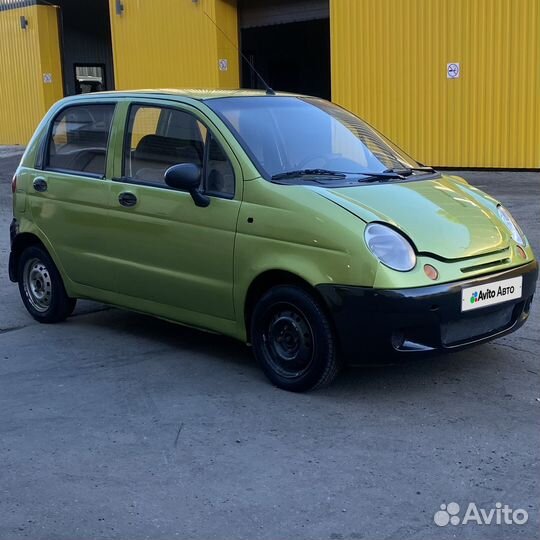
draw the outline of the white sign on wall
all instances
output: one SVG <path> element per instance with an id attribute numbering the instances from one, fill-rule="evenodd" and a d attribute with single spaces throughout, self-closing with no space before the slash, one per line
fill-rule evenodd
<path id="1" fill-rule="evenodd" d="M 218 63 L 219 65 L 219 70 L 222 71 L 228 71 L 228 59 L 219 59 Z"/>
<path id="2" fill-rule="evenodd" d="M 52 74 L 50 73 L 44 73 L 43 76 L 43 82 L 46 84 L 51 84 L 52 82 Z"/>
<path id="3" fill-rule="evenodd" d="M 455 79 L 460 78 L 460 63 L 454 62 L 452 63 L 448 63 L 447 66 L 447 78 L 451 79 Z"/>

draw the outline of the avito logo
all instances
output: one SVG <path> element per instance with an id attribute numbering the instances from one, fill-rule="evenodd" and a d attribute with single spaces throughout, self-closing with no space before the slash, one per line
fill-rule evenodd
<path id="1" fill-rule="evenodd" d="M 459 504 L 454 501 L 449 503 L 440 505 L 440 509 L 434 515 L 434 520 L 435 524 L 441 527 L 446 526 L 449 524 L 454 526 L 471 524 L 484 525 L 513 525 L 511 524 L 522 525 L 528 522 L 528 514 L 526 510 L 519 508 L 514 510 L 508 505 L 497 502 L 494 508 L 487 509 L 478 507 L 474 502 L 470 502 L 466 508 L 463 517 L 459 516 L 461 508 Z"/>
<path id="2" fill-rule="evenodd" d="M 513 294 L 515 291 L 515 286 L 501 287 L 499 286 L 497 290 L 488 288 L 484 291 L 474 291 L 471 295 L 470 299 L 470 303 L 473 304 L 477 302 L 502 296 Z"/>

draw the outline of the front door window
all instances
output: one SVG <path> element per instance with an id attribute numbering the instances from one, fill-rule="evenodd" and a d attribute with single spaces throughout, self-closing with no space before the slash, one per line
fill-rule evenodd
<path id="1" fill-rule="evenodd" d="M 219 143 L 202 122 L 190 113 L 177 109 L 140 105 L 133 105 L 130 110 L 124 157 L 123 177 L 162 187 L 166 186 L 164 178 L 166 170 L 175 164 L 189 163 L 197 165 L 201 170 L 201 189 L 211 195 L 229 198 L 234 196 L 235 180 L 233 167 Z"/>

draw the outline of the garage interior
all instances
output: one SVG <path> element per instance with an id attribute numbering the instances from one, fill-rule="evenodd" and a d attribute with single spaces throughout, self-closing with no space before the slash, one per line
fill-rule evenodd
<path id="1" fill-rule="evenodd" d="M 244 54 L 273 89 L 314 95 L 327 99 L 331 98 L 330 41 L 329 0 L 240 0 L 238 5 L 241 49 Z M 241 74 L 242 88 L 263 88 L 247 62 L 243 59 Z"/>
<path id="2" fill-rule="evenodd" d="M 64 92 L 66 96 L 84 92 L 114 89 L 114 80 L 111 30 L 108 0 L 94 0 L 90 2 L 77 0 L 55 0 L 55 5 L 59 5 L 59 23 L 64 84 Z"/>

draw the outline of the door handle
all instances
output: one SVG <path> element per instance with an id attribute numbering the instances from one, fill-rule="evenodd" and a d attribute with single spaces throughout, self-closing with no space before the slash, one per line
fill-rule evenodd
<path id="1" fill-rule="evenodd" d="M 33 181 L 33 187 L 35 191 L 40 192 L 46 192 L 48 188 L 48 185 L 44 177 L 36 177 Z"/>
<path id="2" fill-rule="evenodd" d="M 134 194 L 130 192 L 124 192 L 119 194 L 118 198 L 119 204 L 125 207 L 133 207 L 137 204 L 138 200 L 135 194 Z"/>

